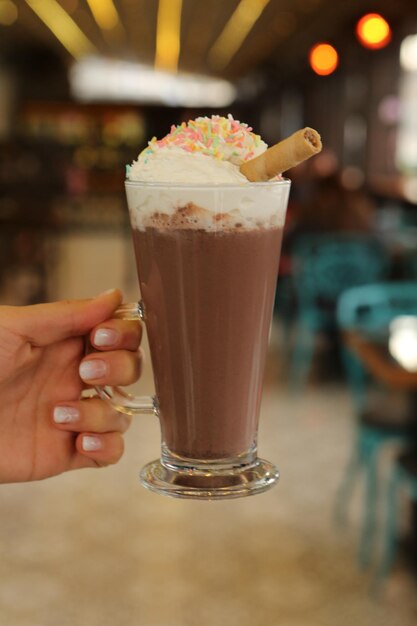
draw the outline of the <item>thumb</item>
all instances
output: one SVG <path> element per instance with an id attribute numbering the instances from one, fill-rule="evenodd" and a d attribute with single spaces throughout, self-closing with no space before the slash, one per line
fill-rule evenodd
<path id="1" fill-rule="evenodd" d="M 38 346 L 44 346 L 71 337 L 86 335 L 93 327 L 109 318 L 122 301 L 122 295 L 119 289 L 114 289 L 100 295 L 93 299 L 65 301 L 21 307 L 4 307 L 4 309 L 12 309 L 10 319 L 3 319 L 5 326 L 24 337 L 32 344 Z"/>

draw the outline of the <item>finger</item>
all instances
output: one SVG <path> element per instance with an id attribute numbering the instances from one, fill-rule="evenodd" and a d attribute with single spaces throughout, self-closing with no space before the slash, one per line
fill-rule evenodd
<path id="1" fill-rule="evenodd" d="M 114 464 L 118 462 L 122 456 L 124 451 L 124 441 L 122 436 L 119 432 L 114 432 L 102 434 L 88 432 L 84 432 L 79 434 L 75 441 L 75 445 L 77 453 L 73 460 L 71 469 L 78 469 L 86 467 L 102 467 Z"/>
<path id="2" fill-rule="evenodd" d="M 2 307 L 5 311 L 4 320 L 4 326 L 13 330 L 24 337 L 34 345 L 43 346 L 71 337 L 86 335 L 94 327 L 109 318 L 122 301 L 122 294 L 117 288 L 101 295 L 94 299 L 66 301 L 20 307 Z M 11 309 L 8 314 L 7 309 Z"/>
<path id="3" fill-rule="evenodd" d="M 117 432 L 124 433 L 128 428 L 131 422 L 131 418 L 127 415 L 118 412 L 108 403 L 98 398 L 89 399 L 59 404 L 54 407 L 53 412 L 53 419 L 54 423 L 59 429 L 76 432 L 91 432 L 98 433 Z"/>
<path id="4" fill-rule="evenodd" d="M 137 351 L 139 347 L 142 335 L 142 326 L 140 322 L 129 320 L 109 319 L 97 326 L 91 333 L 90 338 L 92 345 L 100 351 L 104 351 L 118 349 Z"/>
<path id="5" fill-rule="evenodd" d="M 89 385 L 129 385 L 135 382 L 140 377 L 142 364 L 142 353 L 140 349 L 137 353 L 124 350 L 120 350 L 112 352 L 91 354 L 82 361 L 79 368 L 79 373 L 82 380 Z"/>

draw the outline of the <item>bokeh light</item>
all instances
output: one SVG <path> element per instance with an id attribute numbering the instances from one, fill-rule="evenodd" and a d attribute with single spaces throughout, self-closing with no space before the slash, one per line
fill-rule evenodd
<path id="1" fill-rule="evenodd" d="M 16 5 L 10 0 L 0 0 L 0 25 L 5 26 L 10 26 L 17 20 L 18 16 L 18 10 Z"/>
<path id="2" fill-rule="evenodd" d="M 402 41 L 400 51 L 400 60 L 402 68 L 407 71 L 412 72 L 417 71 L 417 35 L 409 35 Z"/>
<path id="3" fill-rule="evenodd" d="M 370 13 L 365 15 L 357 22 L 356 29 L 356 34 L 358 39 L 363 46 L 372 49 L 379 49 L 384 47 L 391 41 L 391 29 L 387 21 L 380 15 L 376 13 Z"/>
<path id="4" fill-rule="evenodd" d="M 338 53 L 334 47 L 327 43 L 318 43 L 310 50 L 309 57 L 309 62 L 311 67 L 315 73 L 321 76 L 327 76 L 334 72 L 338 65 Z"/>

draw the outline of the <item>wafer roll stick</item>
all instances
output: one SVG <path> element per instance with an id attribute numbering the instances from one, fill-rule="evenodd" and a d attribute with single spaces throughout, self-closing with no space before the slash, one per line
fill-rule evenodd
<path id="1" fill-rule="evenodd" d="M 240 171 L 252 182 L 266 181 L 283 172 L 288 170 L 321 151 L 322 147 L 320 135 L 312 128 L 307 127 L 296 132 L 292 135 L 284 140 L 269 148 L 261 155 L 251 160 L 244 162 L 240 167 Z"/>

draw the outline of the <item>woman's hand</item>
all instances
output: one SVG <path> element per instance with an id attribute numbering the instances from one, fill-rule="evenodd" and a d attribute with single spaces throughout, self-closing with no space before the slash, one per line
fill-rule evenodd
<path id="1" fill-rule="evenodd" d="M 141 336 L 141 325 L 137 322 L 112 319 L 112 315 L 121 302 L 121 293 L 114 289 L 94 299 L 79 301 L 60 302 L 23 307 L 0 306 L 0 483 L 43 479 L 73 469 L 102 466 L 117 462 L 123 454 L 123 435 L 130 423 L 130 418 L 115 411 L 104 401 L 98 398 L 81 399 L 82 390 L 91 385 L 129 385 L 140 376 L 141 357 L 138 352 Z M 87 334 L 96 351 L 85 356 L 84 338 Z"/>

